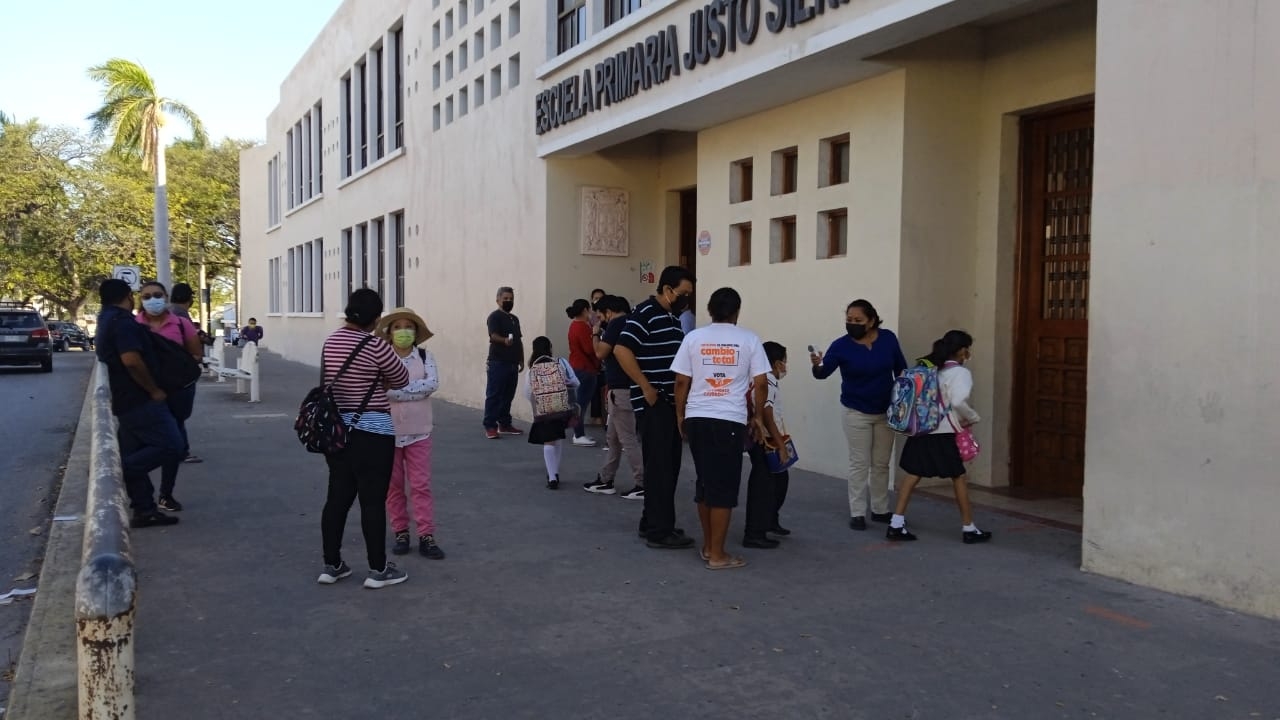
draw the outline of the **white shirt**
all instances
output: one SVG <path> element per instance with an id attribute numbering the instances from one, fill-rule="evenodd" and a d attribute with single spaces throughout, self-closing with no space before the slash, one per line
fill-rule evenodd
<path id="1" fill-rule="evenodd" d="M 967 425 L 971 425 L 980 421 L 980 415 L 968 405 L 968 399 L 973 387 L 972 373 L 962 365 L 956 364 L 943 367 L 938 374 L 941 399 L 948 413 L 931 434 L 953 434 Z"/>
<path id="2" fill-rule="evenodd" d="M 691 378 L 691 384 L 685 414 L 686 418 L 698 417 L 724 420 L 746 425 L 748 415 L 748 393 L 753 378 L 771 372 L 761 340 L 757 335 L 736 325 L 727 323 L 714 323 L 697 329 L 686 335 L 671 365 L 672 372 Z"/>
<path id="3" fill-rule="evenodd" d="M 772 408 L 773 412 L 774 422 L 780 432 L 786 435 L 787 433 L 785 423 L 783 416 L 783 407 L 779 395 L 779 378 L 771 371 L 767 376 L 768 389 L 767 394 L 766 407 Z"/>

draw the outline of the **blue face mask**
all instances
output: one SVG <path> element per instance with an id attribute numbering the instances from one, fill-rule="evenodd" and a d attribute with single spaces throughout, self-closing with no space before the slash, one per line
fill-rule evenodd
<path id="1" fill-rule="evenodd" d="M 161 315 L 167 308 L 168 304 L 166 298 L 149 298 L 142 301 L 143 308 L 149 315 Z"/>

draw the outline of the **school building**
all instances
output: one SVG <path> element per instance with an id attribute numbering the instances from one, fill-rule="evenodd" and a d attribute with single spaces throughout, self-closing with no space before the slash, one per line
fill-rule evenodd
<path id="1" fill-rule="evenodd" d="M 485 318 L 500 284 L 513 286 L 527 340 L 544 333 L 564 350 L 568 319 L 561 310 L 596 286 L 640 302 L 665 264 L 684 264 L 697 273 L 700 305 L 715 287 L 734 286 L 744 297 L 742 324 L 789 347 L 792 371 L 783 384 L 788 422 L 806 469 L 844 478 L 847 465 L 837 379 L 815 382 L 806 371 L 806 345 L 824 348 L 843 331 L 844 306 L 858 296 L 872 301 L 913 358 L 950 327 L 971 331 L 981 454 L 971 469 L 973 483 L 1030 494 L 1083 495 L 1084 569 L 1280 617 L 1280 473 L 1272 461 L 1280 423 L 1279 341 L 1270 312 L 1280 301 L 1280 132 L 1280 89 L 1266 69 L 1279 67 L 1280 3 L 1253 0 L 673 0 L 347 0 L 280 86 L 280 104 L 266 120 L 266 143 L 242 154 L 243 311 L 261 319 L 272 351 L 316 365 L 321 339 L 339 323 L 348 291 L 366 285 L 421 312 L 432 327 L 444 399 L 478 407 L 484 398 Z"/>

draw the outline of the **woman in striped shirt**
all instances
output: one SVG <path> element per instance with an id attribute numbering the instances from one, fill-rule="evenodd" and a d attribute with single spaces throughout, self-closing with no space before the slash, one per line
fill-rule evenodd
<path id="1" fill-rule="evenodd" d="M 395 451 L 395 436 L 386 389 L 403 389 L 409 382 L 409 374 L 390 344 L 372 334 L 383 311 L 383 301 L 375 291 L 365 288 L 353 292 L 345 309 L 346 323 L 326 339 L 322 352 L 322 383 L 329 385 L 344 420 L 351 431 L 344 451 L 325 456 L 329 469 L 328 493 L 321 520 L 325 568 L 317 581 L 328 585 L 350 575 L 352 570 L 341 557 L 343 533 L 349 511 L 356 498 L 360 500 L 361 523 L 370 569 L 363 586 L 374 589 L 404 582 L 408 575 L 386 560 L 386 524 L 385 507 Z"/>

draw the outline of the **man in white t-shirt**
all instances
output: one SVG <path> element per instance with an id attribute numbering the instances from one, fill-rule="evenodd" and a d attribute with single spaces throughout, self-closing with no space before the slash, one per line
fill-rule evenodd
<path id="1" fill-rule="evenodd" d="M 712 293 L 708 306 L 713 324 L 695 330 L 685 337 L 670 367 L 676 375 L 676 414 L 682 433 L 689 443 L 697 474 L 695 496 L 704 537 L 702 549 L 707 569 L 729 569 L 745 566 L 745 560 L 727 555 L 724 546 L 732 511 L 738 501 L 743 456 L 747 431 L 749 390 L 757 412 L 753 436 L 762 437 L 759 420 L 767 398 L 766 376 L 770 369 L 761 340 L 757 335 L 736 325 L 742 304 L 740 294 L 732 288 L 721 288 Z"/>

